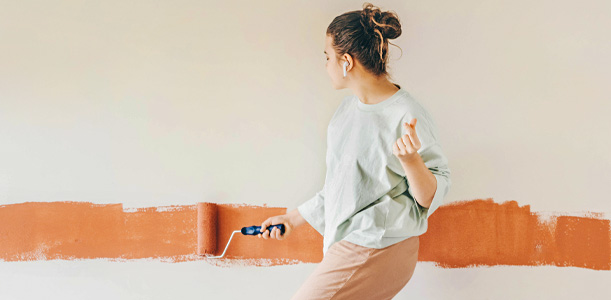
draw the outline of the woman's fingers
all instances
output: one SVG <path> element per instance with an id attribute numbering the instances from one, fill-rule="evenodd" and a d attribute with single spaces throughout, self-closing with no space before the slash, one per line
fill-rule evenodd
<path id="1" fill-rule="evenodd" d="M 410 123 L 404 123 L 404 127 L 406 128 L 407 133 L 401 137 L 402 141 L 405 143 L 407 151 L 408 149 L 409 151 L 408 152 L 412 153 L 417 150 L 421 148 L 421 144 L 416 131 L 415 128 L 416 122 L 417 124 L 417 119 L 412 119 L 414 120 Z"/>
<path id="2" fill-rule="evenodd" d="M 404 127 L 406 128 L 406 134 L 402 136 L 402 139 L 405 144 L 407 147 L 408 148 L 413 148 L 412 144 L 413 145 L 415 145 L 414 139 L 415 133 L 415 129 L 411 127 L 408 123 L 404 123 Z"/>
<path id="3" fill-rule="evenodd" d="M 403 123 L 406 133 L 400 136 L 396 141 L 393 146 L 393 153 L 400 159 L 406 159 L 415 155 L 421 147 L 421 143 L 419 139 L 415 127 L 418 119 L 413 118 L 409 123 L 405 122 Z"/>
<path id="4" fill-rule="evenodd" d="M 261 233 L 257 235 L 260 238 L 268 239 L 271 238 L 281 240 L 285 238 L 285 235 L 289 233 L 291 228 L 288 225 L 286 217 L 283 215 L 281 216 L 272 217 L 266 220 L 262 223 L 260 231 Z M 279 224 L 283 224 L 285 228 L 285 234 L 283 235 L 279 227 L 275 226 Z"/>
<path id="5" fill-rule="evenodd" d="M 416 131 L 415 128 L 416 123 L 417 119 L 413 119 L 414 121 L 412 122 L 413 124 L 404 123 L 407 130 L 407 134 L 413 146 L 413 148 L 418 149 L 419 149 L 421 145 Z"/>
<path id="6" fill-rule="evenodd" d="M 277 228 L 278 227 L 271 227 L 272 223 L 273 223 L 271 219 L 267 219 L 262 225 L 261 230 L 265 230 L 261 235 L 264 239 L 275 238 L 276 238 L 277 235 L 274 233 Z"/>
<path id="7" fill-rule="evenodd" d="M 270 234 L 269 226 L 271 226 L 272 222 L 272 218 L 268 218 L 263 222 L 261 226 L 260 231 L 261 232 L 260 237 L 262 237 L 266 239 L 269 238 Z"/>
<path id="8" fill-rule="evenodd" d="M 280 240 L 281 238 L 280 229 L 278 227 L 274 227 L 272 231 L 273 238 Z"/>
<path id="9" fill-rule="evenodd" d="M 271 227 L 273 228 L 268 228 L 263 234 L 259 234 L 259 236 L 265 238 L 263 239 L 267 239 L 271 238 L 280 240 L 284 239 L 284 237 L 281 233 L 280 229 L 277 227 Z"/>
<path id="10" fill-rule="evenodd" d="M 280 232 L 277 227 L 272 227 L 274 228 L 269 228 L 263 233 L 258 235 L 259 237 L 263 237 L 265 239 L 273 238 L 278 239 L 279 235 L 280 237 Z"/>
<path id="11" fill-rule="evenodd" d="M 404 148 L 406 148 L 408 150 L 412 148 L 413 148 L 412 143 L 411 139 L 410 141 L 409 133 L 402 136 L 401 139 L 404 144 Z"/>

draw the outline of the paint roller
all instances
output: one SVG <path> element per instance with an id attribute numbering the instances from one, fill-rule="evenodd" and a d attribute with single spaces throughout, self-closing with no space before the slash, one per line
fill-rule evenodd
<path id="1" fill-rule="evenodd" d="M 218 209 L 216 203 L 198 203 L 197 210 L 198 218 L 197 222 L 198 230 L 198 244 L 197 251 L 198 255 L 204 255 L 208 258 L 218 258 L 223 257 L 235 233 L 241 233 L 244 235 L 257 235 L 261 233 L 261 226 L 254 226 L 244 227 L 240 230 L 233 231 L 227 244 L 223 252 L 220 256 L 208 256 L 214 254 L 217 248 L 217 227 Z M 285 234 L 285 229 L 284 224 L 278 224 L 267 227 L 270 231 L 276 226 L 281 232 L 281 234 Z"/>

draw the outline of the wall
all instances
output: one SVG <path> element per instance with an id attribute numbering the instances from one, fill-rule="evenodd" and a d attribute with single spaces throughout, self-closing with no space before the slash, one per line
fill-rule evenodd
<path id="1" fill-rule="evenodd" d="M 163 255 L 113 260 L 103 254 L 84 259 L 68 255 L 50 256 L 48 250 L 59 245 L 38 244 L 37 233 L 14 231 L 42 218 L 44 210 L 14 212 L 29 202 L 84 203 L 92 207 L 110 206 L 126 214 L 168 207 L 192 208 L 199 202 L 248 205 L 292 210 L 319 190 L 324 184 L 326 127 L 338 103 L 350 90 L 333 90 L 325 70 L 324 31 L 335 15 L 363 7 L 359 1 L 247 1 L 231 2 L 165 1 L 0 1 L 0 204 L 4 207 L 2 235 L 4 258 L 0 265 L 0 296 L 4 299 L 29 299 L 43 295 L 53 299 L 76 299 L 86 295 L 98 299 L 288 299 L 314 269 L 317 263 L 305 262 L 266 265 L 239 262 L 220 265 L 197 259 L 165 260 Z M 465 263 L 471 244 L 462 243 L 459 253 L 435 252 L 443 244 L 432 244 L 422 251 L 414 276 L 396 299 L 536 299 L 601 298 L 611 295 L 609 264 L 609 229 L 611 181 L 611 104 L 607 87 L 611 73 L 611 41 L 608 37 L 610 2 L 600 0 L 570 1 L 392 1 L 372 2 L 383 9 L 397 11 L 404 31 L 391 48 L 390 71 L 394 79 L 428 109 L 438 125 L 443 148 L 449 159 L 453 184 L 446 201 L 445 213 L 453 213 L 451 203 L 488 203 L 490 208 L 512 205 L 543 219 L 573 217 L 563 232 L 576 232 L 576 237 L 595 237 L 593 244 L 560 243 L 550 237 L 550 247 L 572 247 L 566 256 L 554 256 L 551 262 L 532 259 L 510 264 L 495 258 L 495 251 Z M 90 227 L 86 237 L 125 250 L 120 242 L 97 239 L 98 227 Z M 7 257 L 8 250 L 26 246 L 32 249 Z M 595 247 L 596 262 L 574 261 L 575 256 L 586 260 Z M 153 233 L 159 223 L 137 223 Z M 145 251 L 137 246 L 114 256 Z M 507 245 L 507 241 L 499 237 L 492 245 Z M 87 223 L 86 215 L 68 214 Z M 543 229 L 557 230 L 557 222 Z M 195 238 L 189 231 L 186 246 Z M 458 225 L 454 236 L 464 233 Z M 63 229 L 61 222 L 48 225 Z"/>

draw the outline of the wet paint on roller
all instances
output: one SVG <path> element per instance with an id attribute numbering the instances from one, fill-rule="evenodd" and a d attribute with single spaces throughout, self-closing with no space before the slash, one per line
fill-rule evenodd
<path id="1" fill-rule="evenodd" d="M 236 233 L 230 243 L 225 254 L 221 259 L 239 259 L 251 261 L 257 259 L 270 260 L 265 264 L 286 264 L 286 262 L 319 262 L 322 258 L 322 237 L 310 226 L 301 226 L 284 240 L 269 239 L 265 240 L 256 236 Z M 274 208 L 255 206 L 237 206 L 209 203 L 198 203 L 198 246 L 197 253 L 202 255 L 206 253 L 215 256 L 221 255 L 234 231 L 253 225 L 260 226 L 263 221 L 269 217 L 286 213 L 286 208 Z M 213 236 L 217 238 L 205 238 Z"/>
<path id="2" fill-rule="evenodd" d="M 232 232 L 246 226 L 259 225 L 268 217 L 286 213 L 286 208 L 230 204 L 200 203 L 192 205 L 123 209 L 123 204 L 96 204 L 85 202 L 28 202 L 0 206 L 0 261 L 24 261 L 57 259 L 72 260 L 101 258 L 116 261 L 136 259 L 149 259 L 167 262 L 177 262 L 202 260 L 218 266 L 267 266 L 308 262 L 316 263 L 322 260 L 322 236 L 307 224 L 298 228 L 285 240 L 263 240 L 257 237 L 235 234 L 224 257 L 219 259 L 207 259 L 199 254 L 220 255 L 228 241 Z M 489 199 L 449 203 L 439 208 L 429 219 L 428 231 L 420 237 L 419 261 L 427 261 L 444 268 L 457 268 L 502 265 L 538 266 L 543 265 L 565 266 L 602 270 L 611 270 L 611 234 L 610 221 L 595 213 L 585 216 L 549 215 L 531 212 L 529 204 L 521 207 L 515 200 L 498 204 Z"/>
<path id="3" fill-rule="evenodd" d="M 218 233 L 217 229 L 218 213 L 218 209 L 216 203 L 198 203 L 197 208 L 198 217 L 197 222 L 198 235 L 197 254 L 200 255 L 215 255 L 217 247 L 217 237 Z"/>

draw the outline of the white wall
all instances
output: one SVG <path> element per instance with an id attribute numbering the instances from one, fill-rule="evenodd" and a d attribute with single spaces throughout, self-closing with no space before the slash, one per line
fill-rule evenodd
<path id="1" fill-rule="evenodd" d="M 334 16 L 363 7 L 360 1 L 51 1 L 0 1 L 0 204 L 34 201 L 88 201 L 98 203 L 124 203 L 125 208 L 209 202 L 261 204 L 294 208 L 323 187 L 326 126 L 336 107 L 349 90 L 334 91 L 325 70 L 324 32 Z M 602 0 L 570 1 L 380 1 L 371 3 L 400 14 L 404 33 L 394 42 L 403 52 L 391 45 L 391 75 L 433 114 L 440 131 L 442 144 L 451 164 L 453 185 L 446 202 L 492 197 L 497 203 L 513 199 L 535 211 L 611 213 L 611 134 L 611 106 L 608 82 L 611 77 L 610 2 Z M 55 299 L 79 299 L 84 295 L 97 299 L 288 299 L 313 270 L 316 264 L 269 267 L 218 268 L 202 262 L 176 263 L 137 261 L 122 263 L 101 260 L 57 261 L 0 262 L 0 296 L 4 299 L 29 299 L 43 295 Z M 610 297 L 611 272 L 569 267 L 507 267 L 444 269 L 420 262 L 411 281 L 396 299 L 557 299 Z"/>

